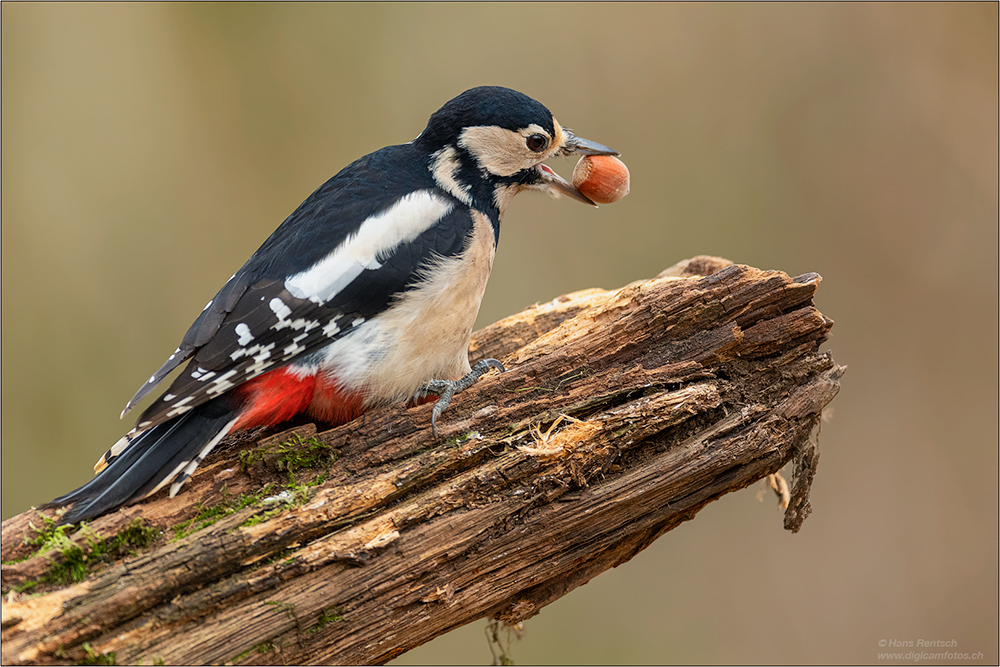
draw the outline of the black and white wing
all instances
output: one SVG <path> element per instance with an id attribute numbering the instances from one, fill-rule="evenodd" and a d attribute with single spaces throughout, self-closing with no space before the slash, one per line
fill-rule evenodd
<path id="1" fill-rule="evenodd" d="M 356 326 L 385 310 L 394 297 L 416 281 L 420 268 L 438 257 L 460 254 L 473 227 L 469 210 L 437 187 L 430 177 L 392 168 L 394 163 L 409 156 L 397 154 L 411 149 L 406 145 L 386 148 L 353 163 L 315 192 L 280 226 L 210 302 L 185 335 L 179 348 L 136 394 L 126 408 L 126 413 L 184 360 L 189 364 L 170 386 L 140 417 L 136 428 L 144 430 L 171 419 L 263 373 L 305 357 L 335 341 Z M 387 192 L 409 192 L 403 197 Z"/>

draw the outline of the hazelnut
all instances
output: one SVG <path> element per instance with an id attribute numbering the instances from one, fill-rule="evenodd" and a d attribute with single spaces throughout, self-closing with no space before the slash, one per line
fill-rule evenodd
<path id="1" fill-rule="evenodd" d="M 620 160 L 613 156 L 584 156 L 578 162 L 573 172 L 572 179 L 573 186 L 584 195 L 596 203 L 604 204 L 616 202 L 629 193 L 629 172 L 627 166 Z"/>

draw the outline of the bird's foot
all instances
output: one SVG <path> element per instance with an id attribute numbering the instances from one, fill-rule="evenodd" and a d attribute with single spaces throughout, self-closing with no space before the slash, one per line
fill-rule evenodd
<path id="1" fill-rule="evenodd" d="M 440 396 L 433 407 L 432 416 L 432 434 L 437 439 L 436 426 L 437 419 L 449 405 L 454 395 L 471 386 L 491 368 L 496 368 L 502 373 L 506 370 L 503 364 L 497 359 L 489 358 L 477 362 L 470 372 L 458 380 L 446 380 L 434 379 L 429 381 L 418 390 L 418 395 L 423 396 L 430 394 Z"/>

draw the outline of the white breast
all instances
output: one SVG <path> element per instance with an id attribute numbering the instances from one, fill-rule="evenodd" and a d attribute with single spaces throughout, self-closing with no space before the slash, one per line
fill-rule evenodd
<path id="1" fill-rule="evenodd" d="M 406 400 L 429 379 L 457 379 L 469 372 L 468 349 L 472 331 L 492 267 L 495 251 L 494 234 L 489 219 L 478 213 L 473 213 L 475 222 L 462 253 L 458 256 L 440 259 L 424 273 L 418 286 L 409 290 L 384 312 L 367 321 L 325 349 L 322 370 L 350 392 L 361 391 L 366 397 L 366 405 Z"/>

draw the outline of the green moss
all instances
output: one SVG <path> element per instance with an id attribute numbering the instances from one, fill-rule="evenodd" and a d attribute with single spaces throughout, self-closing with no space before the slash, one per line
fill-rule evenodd
<path id="1" fill-rule="evenodd" d="M 36 551 L 31 556 L 43 555 L 51 561 L 51 565 L 42 578 L 36 581 L 24 582 L 14 588 L 19 592 L 30 589 L 39 584 L 52 583 L 64 585 L 81 581 L 85 578 L 87 570 L 85 563 L 86 555 L 82 548 L 74 543 L 66 533 L 74 528 L 73 523 L 56 527 L 54 519 L 41 515 L 42 523 L 40 528 L 30 521 L 28 528 L 34 533 L 34 537 L 24 536 L 24 544 L 35 547 Z M 88 541 L 97 541 L 90 534 L 85 536 Z"/>
<path id="2" fill-rule="evenodd" d="M 223 518 L 247 507 L 256 506 L 275 489 L 275 484 L 267 484 L 255 493 L 243 493 L 236 497 L 229 494 L 223 488 L 222 499 L 218 504 L 205 507 L 199 502 L 197 506 L 198 510 L 193 518 L 173 526 L 174 536 L 171 540 L 176 540 L 210 526 Z"/>
<path id="3" fill-rule="evenodd" d="M 235 663 L 239 662 L 254 652 L 261 654 L 265 654 L 276 650 L 276 646 L 273 641 L 270 640 L 257 643 L 249 649 L 233 657 L 231 661 Z"/>
<path id="4" fill-rule="evenodd" d="M 532 391 L 539 391 L 554 392 L 555 390 L 550 388 L 538 386 L 530 386 L 526 387 L 518 388 L 513 391 L 516 393 L 520 393 Z"/>
<path id="5" fill-rule="evenodd" d="M 174 535 L 173 540 L 179 539 L 212 525 L 227 514 L 229 509 L 225 504 L 220 504 L 206 507 L 199 501 L 197 505 L 197 511 L 194 517 L 188 520 L 173 526 Z"/>
<path id="6" fill-rule="evenodd" d="M 98 566 L 109 563 L 148 547 L 159 537 L 158 531 L 145 525 L 141 519 L 135 519 L 109 540 L 91 530 L 86 523 L 81 523 L 79 533 L 86 545 L 82 546 L 71 540 L 67 533 L 73 530 L 74 524 L 56 525 L 53 519 L 43 516 L 41 529 L 30 522 L 28 527 L 34 534 L 33 538 L 25 534 L 24 543 L 38 548 L 30 557 L 43 555 L 51 561 L 50 567 L 39 580 L 22 582 L 13 588 L 20 593 L 41 584 L 67 585 L 81 581 Z"/>
<path id="7" fill-rule="evenodd" d="M 97 651 L 92 648 L 89 643 L 85 642 L 82 646 L 88 656 L 77 664 L 84 665 L 116 665 L 116 652 L 110 652 L 105 654 Z"/>
<path id="8" fill-rule="evenodd" d="M 584 366 L 583 367 L 570 371 L 559 378 L 555 390 L 558 391 L 562 389 L 564 385 L 570 384 L 580 379 L 591 375 L 591 371 L 588 367 Z"/>
<path id="9" fill-rule="evenodd" d="M 14 591 L 21 593 L 34 587 L 38 585 L 43 582 L 35 580 L 26 581 L 16 585 L 13 588 Z"/>
<path id="10" fill-rule="evenodd" d="M 53 563 L 42 578 L 43 582 L 64 585 L 81 582 L 85 579 L 88 570 L 87 563 L 87 553 L 70 539 L 64 532 L 60 530 L 44 549 L 58 551 L 59 557 L 46 556 Z M 88 531 L 83 537 L 92 547 L 99 544 L 98 537 L 85 526 L 80 531 Z"/>
<path id="11" fill-rule="evenodd" d="M 204 507 L 199 503 L 196 515 L 190 519 L 173 527 L 174 535 L 173 540 L 179 539 L 212 525 L 223 518 L 248 507 L 257 507 L 263 504 L 277 504 L 272 508 L 255 514 L 242 523 L 239 527 L 253 526 L 273 517 L 290 508 L 301 506 L 309 499 L 309 489 L 320 483 L 325 477 L 318 478 L 312 482 L 299 484 L 294 482 L 294 475 L 290 473 L 294 483 L 286 485 L 278 492 L 279 487 L 271 482 L 254 493 L 243 493 L 236 498 L 223 491 L 223 498 L 218 504 Z"/>
<path id="12" fill-rule="evenodd" d="M 472 440 L 482 439 L 481 433 L 477 431 L 471 431 L 462 435 L 449 439 L 446 443 L 447 446 L 455 448 L 460 448 L 463 444 Z"/>
<path id="13" fill-rule="evenodd" d="M 156 529 L 145 525 L 142 519 L 137 518 L 132 521 L 113 538 L 109 546 L 109 554 L 122 555 L 135 555 L 138 551 L 149 547 L 157 540 L 160 534 Z"/>
<path id="14" fill-rule="evenodd" d="M 239 527 L 250 527 L 262 523 L 279 514 L 285 509 L 282 507 L 278 507 L 259 514 L 255 514 L 239 525 Z"/>
<path id="15" fill-rule="evenodd" d="M 320 477 L 313 481 L 299 484 L 294 482 L 294 474 L 290 472 L 289 474 L 292 481 L 284 487 L 281 493 L 274 497 L 274 502 L 282 504 L 278 506 L 252 516 L 238 526 L 247 527 L 256 525 L 270 519 L 288 509 L 292 509 L 303 505 L 310 499 L 310 488 L 322 483 Z"/>
<path id="16" fill-rule="evenodd" d="M 239 527 L 247 527 L 256 525 L 276 516 L 287 509 L 300 506 L 309 500 L 309 489 L 326 481 L 330 473 L 329 468 L 321 473 L 311 482 L 301 483 L 297 481 L 295 472 L 332 464 L 339 456 L 339 452 L 327 444 L 319 442 L 315 437 L 305 438 L 298 434 L 293 434 L 288 440 L 240 452 L 240 471 L 245 472 L 256 465 L 273 466 L 276 470 L 288 472 L 288 481 L 271 502 L 281 503 L 274 507 L 255 514 L 242 523 Z M 269 490 L 268 495 L 275 495 Z"/>
<path id="17" fill-rule="evenodd" d="M 34 547 L 38 551 L 50 541 L 58 529 L 64 533 L 66 529 L 72 528 L 73 524 L 67 524 L 57 528 L 55 524 L 55 520 L 38 512 L 38 515 L 42 522 L 42 528 L 36 527 L 33 522 L 29 522 L 28 527 L 36 535 L 29 537 L 26 531 L 22 539 L 24 544 Z"/>
<path id="18" fill-rule="evenodd" d="M 264 603 L 274 607 L 274 611 L 278 612 L 282 612 L 286 614 L 290 620 L 296 620 L 295 607 L 293 604 L 276 601 L 267 601 Z"/>
<path id="19" fill-rule="evenodd" d="M 331 607 L 321 611 L 315 623 L 305 630 L 305 634 L 310 635 L 317 632 L 328 624 L 343 620 L 340 607 Z M 233 657 L 230 662 L 238 663 L 245 659 L 253 653 L 263 654 L 278 650 L 278 647 L 273 639 L 260 642 Z M 265 604 L 271 606 L 276 613 L 282 613 L 287 615 L 289 619 L 298 622 L 295 605 L 279 601 L 266 601 Z M 283 641 L 282 646 L 287 645 Z"/>
<path id="20" fill-rule="evenodd" d="M 327 444 L 319 442 L 315 437 L 305 438 L 298 434 L 293 434 L 289 440 L 282 442 L 240 452 L 240 468 L 243 472 L 260 463 L 273 462 L 273 466 L 280 471 L 287 471 L 290 475 L 290 483 L 294 483 L 294 474 L 296 470 L 313 468 L 334 462 L 339 456 L 339 452 Z"/>
<path id="21" fill-rule="evenodd" d="M 12 565 L 23 562 L 29 560 L 32 556 L 32 554 L 28 554 L 19 558 L 4 560 L 0 560 L 0 564 L 5 565 Z"/>
<path id="22" fill-rule="evenodd" d="M 342 611 L 339 607 L 331 607 L 321 611 L 316 623 L 305 630 L 307 635 L 316 633 L 325 626 L 331 623 L 343 620 Z"/>
<path id="23" fill-rule="evenodd" d="M 271 565 L 284 559 L 283 565 L 293 564 L 296 559 L 295 553 L 297 549 L 294 547 L 288 547 L 259 562 L 262 565 Z"/>
<path id="24" fill-rule="evenodd" d="M 290 508 L 301 506 L 309 499 L 308 489 L 322 483 L 329 477 L 329 470 L 323 471 L 313 482 L 297 483 L 295 471 L 332 463 L 340 454 L 329 445 L 320 442 L 314 437 L 304 438 L 294 433 L 290 440 L 240 452 L 240 469 L 243 473 L 257 464 L 272 465 L 277 469 L 288 473 L 288 483 L 277 493 L 277 484 L 267 484 L 255 493 L 244 493 L 236 498 L 230 496 L 223 489 L 223 499 L 217 504 L 210 506 L 199 505 L 195 516 L 173 527 L 174 541 L 212 525 L 224 517 L 247 507 L 257 507 L 266 500 L 276 503 L 275 507 L 256 513 L 241 524 L 240 527 L 249 527 L 263 522 Z"/>

